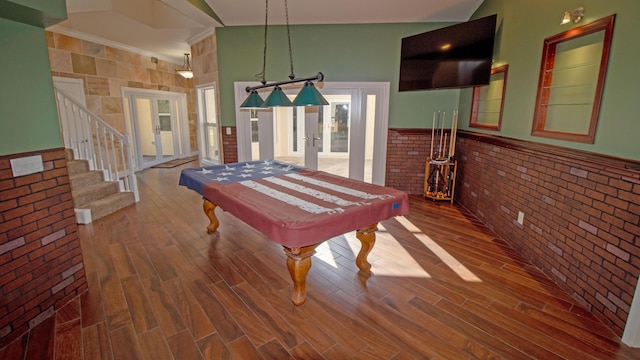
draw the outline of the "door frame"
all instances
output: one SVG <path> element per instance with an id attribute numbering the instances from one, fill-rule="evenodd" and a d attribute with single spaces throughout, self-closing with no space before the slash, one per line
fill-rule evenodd
<path id="1" fill-rule="evenodd" d="M 390 82 L 324 82 L 317 85 L 321 92 L 325 91 L 332 92 L 343 90 L 356 90 L 359 96 L 358 100 L 352 99 L 352 106 L 351 113 L 352 119 L 359 118 L 363 121 L 352 121 L 350 132 L 350 156 L 360 156 L 364 159 L 366 141 L 358 139 L 357 134 L 365 130 L 366 123 L 362 115 L 367 114 L 366 100 L 369 95 L 375 95 L 377 99 L 375 109 L 375 130 L 373 134 L 373 149 L 372 184 L 384 185 L 385 180 L 389 107 Z M 251 139 L 250 116 L 249 111 L 239 109 L 246 96 L 247 96 L 245 88 L 260 85 L 260 82 L 234 82 L 234 91 L 238 154 L 238 161 L 251 161 Z M 259 118 L 268 124 L 259 127 L 272 133 L 273 112 L 260 111 Z M 349 171 L 350 177 L 359 180 L 363 179 L 362 171 L 356 162 L 349 160 Z M 273 159 L 273 148 L 264 150 L 261 142 L 260 151 L 260 159 Z M 295 95 L 301 87 L 288 87 L 282 89 L 289 95 Z M 264 99 L 271 89 L 266 89 L 262 95 Z"/>
<path id="2" fill-rule="evenodd" d="M 125 124 L 127 131 L 130 135 L 130 143 L 132 144 L 135 162 L 135 171 L 143 170 L 144 166 L 140 149 L 140 135 L 138 131 L 136 104 L 133 100 L 136 96 L 156 98 L 167 98 L 176 102 L 177 106 L 175 117 L 172 117 L 172 129 L 176 128 L 176 133 L 174 139 L 175 158 L 183 158 L 191 155 L 190 144 L 189 124 L 187 110 L 186 94 L 174 92 L 144 89 L 126 87 L 122 87 L 121 89 L 124 106 Z"/>

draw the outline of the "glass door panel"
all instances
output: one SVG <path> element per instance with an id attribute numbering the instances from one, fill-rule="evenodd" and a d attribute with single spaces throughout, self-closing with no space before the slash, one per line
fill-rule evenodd
<path id="1" fill-rule="evenodd" d="M 282 107 L 273 110 L 275 118 L 274 123 L 274 159 L 297 165 L 304 166 L 305 142 L 305 107 Z"/>
<path id="2" fill-rule="evenodd" d="M 176 156 L 176 141 L 174 129 L 174 118 L 172 114 L 175 112 L 175 107 L 171 105 L 171 100 L 146 97 L 135 97 L 135 106 L 134 119 L 136 131 L 138 137 L 140 153 L 138 159 L 141 168 L 145 168 L 174 159 Z"/>
<path id="3" fill-rule="evenodd" d="M 202 145 L 200 149 L 200 159 L 203 164 L 210 165 L 217 165 L 222 163 L 221 144 L 221 135 L 217 115 L 218 113 L 215 86 L 211 84 L 197 87 L 198 113 L 198 121 L 202 130 L 202 134 L 199 139 Z"/>
<path id="4" fill-rule="evenodd" d="M 330 126 L 331 131 L 330 142 L 330 153 L 348 153 L 349 149 L 349 130 L 350 116 L 349 103 L 344 102 L 333 102 L 330 104 L 332 116 Z"/>
<path id="5" fill-rule="evenodd" d="M 351 116 L 350 106 L 351 104 L 351 94 L 326 94 L 325 97 L 330 104 L 321 108 L 318 119 L 318 135 L 317 159 L 318 169 L 326 172 L 345 177 L 349 177 L 349 143 Z"/>
<path id="6" fill-rule="evenodd" d="M 142 163 L 142 167 L 145 168 L 157 162 L 156 132 L 157 130 L 153 121 L 153 112 L 151 99 L 145 98 L 135 98 L 136 110 L 136 120 L 140 145 L 140 151 Z"/>
<path id="7" fill-rule="evenodd" d="M 259 134 L 260 130 L 259 113 L 257 109 L 250 109 L 250 120 L 251 142 L 251 152 L 252 156 L 251 160 L 260 160 Z"/>
<path id="8" fill-rule="evenodd" d="M 156 145 L 158 149 L 156 152 L 158 155 L 158 160 L 161 162 L 175 157 L 174 138 L 174 133 L 172 128 L 171 105 L 170 101 L 165 99 L 159 99 L 157 102 L 157 107 L 158 111 L 156 127 Z"/>

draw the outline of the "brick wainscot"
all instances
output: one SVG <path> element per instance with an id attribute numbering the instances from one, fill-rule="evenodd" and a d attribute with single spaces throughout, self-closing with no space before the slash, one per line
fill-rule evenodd
<path id="1" fill-rule="evenodd" d="M 66 164 L 64 149 L 53 149 L 31 153 L 0 156 L 0 349 L 50 316 L 85 290 L 87 286 Z M 44 171 L 18 177 L 13 176 L 10 159 L 40 155 L 43 161 Z"/>
<path id="2" fill-rule="evenodd" d="M 455 157 L 458 162 L 455 201 L 473 213 L 487 226 L 577 299 L 591 312 L 607 324 L 619 335 L 623 333 L 640 273 L 640 162 L 531 142 L 465 131 L 459 131 Z M 386 185 L 414 194 L 422 194 L 426 159 L 430 145 L 431 129 L 390 129 L 388 136 Z M 516 222 L 520 211 L 525 216 L 522 224 Z"/>

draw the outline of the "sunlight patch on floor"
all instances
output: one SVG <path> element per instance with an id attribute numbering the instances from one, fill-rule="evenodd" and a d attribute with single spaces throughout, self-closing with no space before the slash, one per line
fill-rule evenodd
<path id="1" fill-rule="evenodd" d="M 316 249 L 316 253 L 314 254 L 314 258 L 316 258 L 335 268 L 338 268 L 338 264 L 336 262 L 333 254 L 330 248 L 330 241 L 325 241 L 319 245 Z"/>
<path id="2" fill-rule="evenodd" d="M 372 266 L 371 270 L 375 275 L 405 277 L 431 278 L 431 276 L 416 262 L 408 251 L 380 224 L 378 224 L 378 230 L 376 233 L 376 244 L 373 249 L 368 258 Z M 360 250 L 361 245 L 354 232 L 343 234 L 353 253 L 357 255 Z"/>
<path id="3" fill-rule="evenodd" d="M 479 278 L 439 245 L 407 219 L 403 215 L 395 218 L 400 224 L 412 233 L 419 240 L 437 256 L 452 270 L 465 281 L 472 282 L 481 282 L 483 281 Z"/>

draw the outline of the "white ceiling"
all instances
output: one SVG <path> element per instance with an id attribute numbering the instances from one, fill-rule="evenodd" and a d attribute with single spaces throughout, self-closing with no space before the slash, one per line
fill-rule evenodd
<path id="1" fill-rule="evenodd" d="M 190 53 L 190 43 L 212 33 L 214 28 L 222 25 L 191 3 L 205 1 L 226 26 L 247 25 L 265 25 L 265 0 L 67 0 L 68 19 L 47 29 L 72 36 L 138 52 L 176 63 L 183 63 L 183 53 Z M 484 0 L 289 0 L 288 4 L 289 24 L 390 23 L 415 22 L 450 22 L 467 21 Z M 271 0 L 269 4 L 268 24 L 285 24 L 284 0 Z"/>

